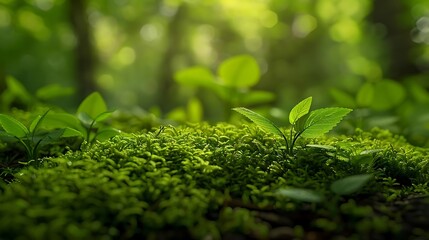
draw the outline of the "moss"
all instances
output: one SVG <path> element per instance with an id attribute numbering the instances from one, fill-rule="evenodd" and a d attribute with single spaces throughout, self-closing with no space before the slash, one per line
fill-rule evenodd
<path id="1" fill-rule="evenodd" d="M 411 209 L 402 208 L 401 202 L 408 201 L 410 196 L 423 196 L 428 193 L 428 150 L 411 146 L 402 138 L 380 129 L 369 132 L 358 131 L 352 136 L 328 136 L 313 140 L 301 140 L 293 157 L 285 155 L 282 139 L 266 133 L 252 125 L 235 126 L 226 124 L 212 126 L 205 124 L 179 127 L 167 127 L 140 134 L 123 134 L 105 142 L 95 144 L 80 151 L 71 151 L 60 157 L 44 159 L 41 167 L 31 166 L 17 173 L 15 183 L 1 185 L 0 208 L 0 235 L 6 239 L 128 239 L 142 238 L 151 239 L 221 239 L 232 239 L 238 237 L 262 239 L 298 236 L 309 237 L 315 234 L 324 238 L 347 237 L 351 239 L 363 239 L 370 236 L 387 237 L 419 236 L 427 231 L 427 223 L 418 218 L 412 223 L 406 221 Z M 335 196 L 329 189 L 330 183 L 344 176 L 372 172 L 376 177 L 358 193 L 347 197 Z M 286 186 L 314 189 L 325 195 L 327 200 L 319 204 L 298 202 L 275 194 L 276 190 Z M 422 198 L 415 210 L 428 211 L 429 204 Z M 334 148 L 309 147 L 308 144 L 328 145 Z"/>

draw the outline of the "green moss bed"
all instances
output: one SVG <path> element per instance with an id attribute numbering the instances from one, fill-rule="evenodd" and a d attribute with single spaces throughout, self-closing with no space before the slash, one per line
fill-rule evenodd
<path id="1" fill-rule="evenodd" d="M 298 142 L 293 156 L 286 155 L 284 143 L 281 138 L 266 133 L 254 125 L 237 126 L 225 124 L 214 125 L 199 124 L 180 127 L 166 127 L 139 134 L 122 134 L 107 141 L 84 147 L 78 151 L 70 151 L 57 157 L 45 158 L 38 165 L 26 167 L 14 174 L 13 182 L 0 184 L 0 239 L 252 239 L 429 239 L 429 150 L 412 146 L 402 138 L 384 130 L 375 129 L 370 132 L 356 131 L 353 135 L 329 136 L 312 140 L 303 139 Z M 374 176 L 356 193 L 345 196 L 336 196 L 328 187 L 336 180 L 352 175 L 370 173 Z M 302 202 L 278 194 L 278 190 L 287 187 L 311 189 L 325 195 L 325 201 L 317 203 Z"/>

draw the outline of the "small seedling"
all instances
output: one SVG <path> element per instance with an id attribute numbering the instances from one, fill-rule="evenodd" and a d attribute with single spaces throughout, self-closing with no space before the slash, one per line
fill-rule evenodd
<path id="1" fill-rule="evenodd" d="M 308 97 L 297 104 L 291 111 L 289 115 L 289 120 L 291 127 L 288 136 L 283 133 L 278 126 L 277 126 L 268 119 L 257 113 L 242 107 L 232 109 L 245 116 L 264 130 L 271 133 L 281 136 L 284 140 L 286 145 L 287 153 L 293 154 L 293 148 L 296 142 L 300 137 L 313 138 L 317 137 L 326 133 L 336 126 L 346 115 L 352 111 L 352 109 L 335 107 L 318 109 L 310 112 L 309 113 L 312 101 L 312 97 Z"/>
<path id="2" fill-rule="evenodd" d="M 31 123 L 29 127 L 27 127 L 22 123 L 16 119 L 10 116 L 4 114 L 0 114 L 0 124 L 4 130 L 0 132 L 1 136 L 5 141 L 7 137 L 17 141 L 23 145 L 27 153 L 28 161 L 35 160 L 38 158 L 38 152 L 40 147 L 47 144 L 59 139 L 63 133 L 65 129 L 58 129 L 50 131 L 45 132 L 39 131 L 42 122 L 45 118 L 49 111 L 49 110 L 42 115 L 38 115 Z"/>
<path id="3" fill-rule="evenodd" d="M 65 130 L 63 136 L 66 137 L 83 137 L 87 143 L 91 144 L 96 140 L 102 141 L 110 138 L 120 133 L 120 131 L 116 129 L 103 125 L 102 122 L 110 118 L 113 112 L 108 110 L 105 102 L 100 93 L 94 92 L 84 99 L 79 106 L 75 115 L 66 113 L 57 113 L 49 114 L 45 122 L 46 125 L 52 128 L 64 128 Z"/>

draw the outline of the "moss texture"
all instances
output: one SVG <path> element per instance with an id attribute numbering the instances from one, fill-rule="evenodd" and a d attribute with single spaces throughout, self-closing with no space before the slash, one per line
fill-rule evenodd
<path id="1" fill-rule="evenodd" d="M 311 140 L 302 140 L 298 143 L 294 157 L 284 154 L 285 146 L 280 138 L 266 133 L 253 125 L 238 126 L 223 124 L 215 125 L 199 124 L 185 127 L 167 127 L 140 134 L 123 134 L 108 141 L 85 147 L 80 151 L 71 151 L 60 157 L 43 159 L 41 166 L 26 168 L 15 174 L 15 181 L 10 184 L 2 184 L 0 188 L 0 239 L 292 239 L 296 238 L 319 239 L 429 239 L 429 198 L 429 150 L 411 146 L 402 138 L 380 129 L 369 132 L 356 131 L 352 136 L 332 136 Z M 344 177 L 362 173 L 374 173 L 374 178 L 357 193 L 343 197 L 337 196 L 328 189 L 331 182 Z M 276 194 L 277 190 L 285 187 L 295 187 L 313 189 L 325 195 L 327 199 L 320 203 L 304 203 Z"/>

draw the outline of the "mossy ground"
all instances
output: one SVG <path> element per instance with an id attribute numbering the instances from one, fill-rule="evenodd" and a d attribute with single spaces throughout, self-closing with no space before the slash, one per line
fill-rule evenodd
<path id="1" fill-rule="evenodd" d="M 282 139 L 264 132 L 253 125 L 236 126 L 225 124 L 215 125 L 200 124 L 192 126 L 168 127 L 138 134 L 122 134 L 109 141 L 99 143 L 55 157 L 45 158 L 36 166 L 29 166 L 15 173 L 13 182 L 0 184 L 0 239 L 429 239 L 429 150 L 411 146 L 402 138 L 383 130 L 375 129 L 370 132 L 357 131 L 351 136 L 329 136 L 312 140 L 302 140 L 298 142 L 293 156 L 286 155 Z M 330 191 L 329 186 L 334 180 L 360 173 L 371 173 L 375 176 L 358 193 L 340 197 Z M 278 188 L 293 187 L 313 189 L 325 196 L 325 201 L 318 203 L 299 202 L 277 194 Z"/>

